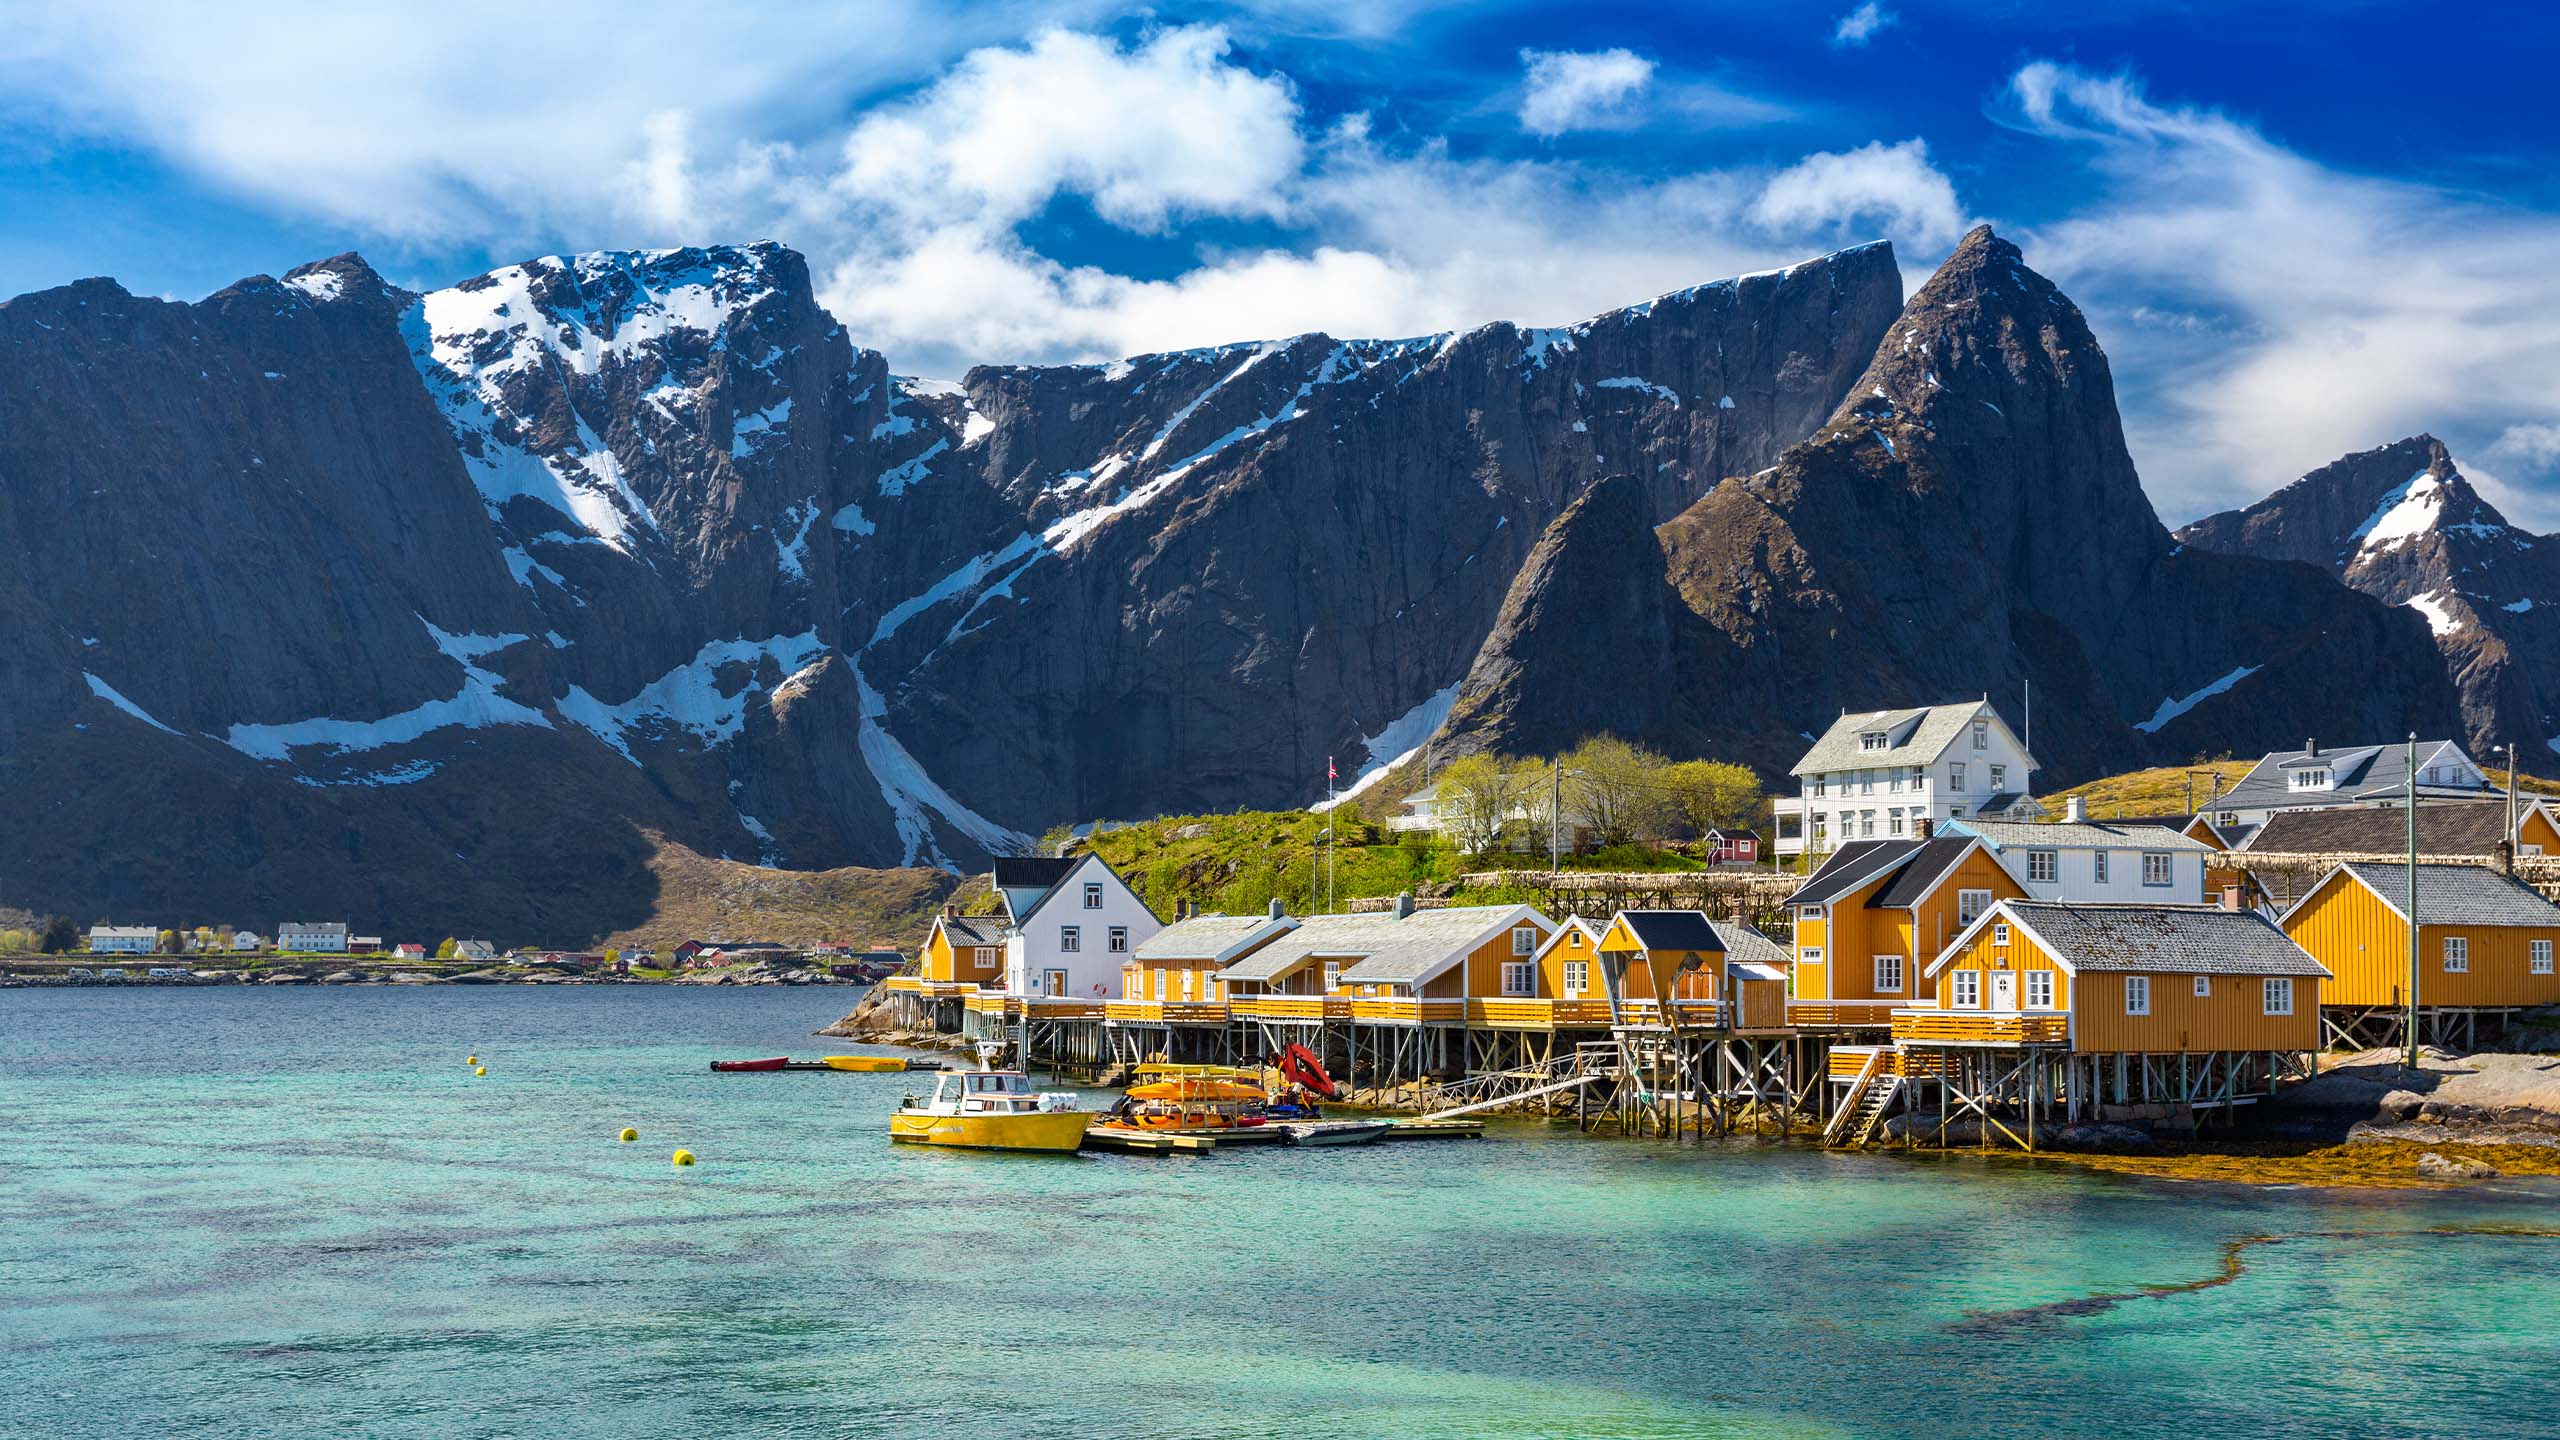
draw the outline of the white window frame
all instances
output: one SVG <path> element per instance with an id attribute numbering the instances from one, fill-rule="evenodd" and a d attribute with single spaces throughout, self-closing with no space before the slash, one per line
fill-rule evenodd
<path id="1" fill-rule="evenodd" d="M 2050 884 L 2058 882 L 2058 851 L 2047 849 L 2029 850 L 2027 857 L 2027 877 L 2030 882 Z"/>
<path id="2" fill-rule="evenodd" d="M 1960 793 L 1964 790 L 1966 777 L 1966 766 L 1964 762 L 1951 762 L 1949 768 L 1949 787 L 1951 792 Z"/>
<path id="3" fill-rule="evenodd" d="M 2468 936 L 2448 935 L 2442 938 L 2442 968 L 2445 973 L 2468 973 Z"/>
<path id="4" fill-rule="evenodd" d="M 1099 909 L 1103 907 L 1103 885 L 1099 882 L 1086 882 L 1083 886 L 1083 909 Z"/>
<path id="5" fill-rule="evenodd" d="M 1956 1008 L 1977 1009 L 1981 1007 L 1982 977 L 1980 971 L 1968 970 L 1958 970 L 1953 973 L 1951 992 L 1952 1005 Z"/>
<path id="6" fill-rule="evenodd" d="M 2144 852 L 2142 858 L 2142 885 L 2155 888 L 2172 886 L 2175 882 L 2174 859 L 2168 852 Z"/>
<path id="7" fill-rule="evenodd" d="M 1800 947 L 1799 954 L 1799 963 L 1818 965 L 1824 963 L 1824 952 L 1823 947 L 1818 946 Z"/>
<path id="8" fill-rule="evenodd" d="M 1860 739 L 1860 748 L 1862 753 L 1881 752 L 1890 749 L 1889 731 L 1862 732 Z"/>
<path id="9" fill-rule="evenodd" d="M 2149 1016 L 2151 1012 L 2150 978 L 2143 975 L 2126 975 L 2125 980 L 2125 1013 L 2129 1016 Z"/>
<path id="10" fill-rule="evenodd" d="M 1888 810 L 1888 835 L 1893 836 L 1901 836 L 1904 832 L 1904 809 L 1896 805 Z"/>
<path id="11" fill-rule="evenodd" d="M 1501 994 L 1506 997 L 1526 997 L 1534 994 L 1534 965 L 1524 961 L 1506 961 L 1501 966 Z"/>
<path id="12" fill-rule="evenodd" d="M 980 946 L 974 948 L 974 957 L 976 969 L 991 970 L 997 968 L 1000 963 L 1000 951 L 998 947 Z"/>
<path id="13" fill-rule="evenodd" d="M 1534 926 L 1524 925 L 1515 926 L 1511 932 L 1512 952 L 1513 956 L 1529 956 L 1534 954 L 1537 947 L 1538 932 Z"/>
<path id="14" fill-rule="evenodd" d="M 1988 779 L 1990 791 L 1997 793 L 2005 787 L 2006 766 L 2001 764 L 1991 764 L 1987 767 L 1989 772 Z"/>
<path id="15" fill-rule="evenodd" d="M 1881 954 L 1873 957 L 1875 989 L 1880 993 L 1904 993 L 1904 957 L 1898 954 Z"/>
<path id="16" fill-rule="evenodd" d="M 1154 972 L 1154 999 L 1157 1004 L 1165 1003 L 1167 996 L 1169 971 L 1163 969 L 1159 969 Z"/>
<path id="17" fill-rule="evenodd" d="M 2288 977 L 2270 977 L 2265 979 L 2262 988 L 2262 1010 L 2266 1016 L 2290 1016 L 2293 1012 L 2293 980 Z"/>
<path id="18" fill-rule="evenodd" d="M 1062 925 L 1060 929 L 1059 942 L 1059 953 L 1081 953 L 1081 940 L 1080 927 L 1073 925 Z"/>
<path id="19" fill-rule="evenodd" d="M 1580 999 L 1587 992 L 1589 980 L 1589 962 L 1584 960 L 1569 960 L 1563 963 L 1562 972 L 1563 986 L 1566 999 Z"/>
<path id="20" fill-rule="evenodd" d="M 2048 970 L 2029 970 L 2024 973 L 2023 1004 L 2026 1008 L 2039 1009 L 2052 1009 L 2054 1004 L 2054 992 L 2053 973 Z"/>
<path id="21" fill-rule="evenodd" d="M 2011 942 L 2011 928 L 2007 922 L 1995 922 L 1992 928 L 1993 936 L 1993 945 L 1997 948 L 2008 947 Z"/>
<path id="22" fill-rule="evenodd" d="M 2529 972 L 2535 974 L 2554 974 L 2554 945 L 2551 939 L 2536 939 L 2529 942 Z"/>
<path id="23" fill-rule="evenodd" d="M 1973 749 L 1979 751 L 1988 750 L 1988 719 L 1976 718 L 1972 723 Z"/>
<path id="24" fill-rule="evenodd" d="M 1338 989 L 1341 964 L 1336 960 L 1326 960 L 1323 964 L 1324 993 L 1331 994 Z"/>
<path id="25" fill-rule="evenodd" d="M 2211 976 L 2199 974 L 2193 977 L 2193 995 L 2197 998 L 2210 998 L 2212 991 Z"/>
<path id="26" fill-rule="evenodd" d="M 1960 889 L 1958 893 L 1957 920 L 1959 928 L 1968 927 L 1988 911 L 1995 902 L 1993 892 L 1988 889 Z"/>

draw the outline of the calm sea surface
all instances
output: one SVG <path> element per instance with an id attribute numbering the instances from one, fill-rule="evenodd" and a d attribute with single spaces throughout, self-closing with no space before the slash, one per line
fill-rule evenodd
<path id="1" fill-rule="evenodd" d="M 21 1436 L 785 1436 L 1010 1437 L 2296 1435 L 2422 1436 L 2560 1434 L 2560 1241 L 2424 1230 L 2560 1223 L 2560 1189 L 2521 1181 L 2444 1194 L 2234 1190 L 2126 1181 L 2030 1162 L 1826 1154 L 1759 1143 L 1674 1147 L 1514 1124 L 1485 1142 L 1176 1157 L 1004 1157 L 892 1149 L 883 1134 L 903 1076 L 708 1074 L 707 1059 L 849 1049 L 808 1034 L 850 1006 L 848 990 L 399 988 L 395 990 L 0 991 L 0 1431 Z M 2105 1306 L 2066 1302 L 2215 1275 L 2229 1241 L 2269 1232 L 2235 1284 Z"/>

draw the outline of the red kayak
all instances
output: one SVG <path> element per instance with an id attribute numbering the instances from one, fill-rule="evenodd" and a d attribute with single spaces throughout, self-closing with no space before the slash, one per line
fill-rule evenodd
<path id="1" fill-rule="evenodd" d="M 763 1059 L 711 1062 L 710 1068 L 716 1072 L 768 1072 L 784 1070 L 788 1063 L 788 1057 L 775 1057 Z"/>

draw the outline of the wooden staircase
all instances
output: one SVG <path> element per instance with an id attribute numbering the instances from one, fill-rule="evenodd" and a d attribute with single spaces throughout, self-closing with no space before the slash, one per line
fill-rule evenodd
<path id="1" fill-rule="evenodd" d="M 1892 1050 L 1880 1047 L 1871 1054 L 1850 1087 L 1840 1107 L 1825 1128 L 1823 1144 L 1837 1148 L 1862 1148 L 1869 1144 L 1902 1091 L 1903 1082 Z"/>

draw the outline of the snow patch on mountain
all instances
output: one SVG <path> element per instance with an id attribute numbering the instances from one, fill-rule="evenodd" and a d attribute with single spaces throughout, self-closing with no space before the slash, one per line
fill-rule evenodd
<path id="1" fill-rule="evenodd" d="M 1352 782 L 1331 799 L 1311 803 L 1309 810 L 1323 811 L 1369 790 L 1392 770 L 1414 758 L 1449 715 L 1464 679 L 1426 697 L 1412 708 L 1362 740 L 1364 762 Z"/>
<path id="2" fill-rule="evenodd" d="M 2133 728 L 2147 734 L 2155 734 L 2169 723 L 2204 701 L 2227 692 L 2263 666 L 2241 666 L 2183 697 L 2166 697 L 2148 720 L 2136 723 Z"/>
<path id="3" fill-rule="evenodd" d="M 2447 602 L 2452 598 L 2452 591 L 2422 593 L 2405 602 L 2411 608 L 2418 610 L 2427 620 L 2434 634 L 2440 637 L 2451 633 L 2463 623 L 2449 611 Z"/>
<path id="4" fill-rule="evenodd" d="M 731 739 L 741 731 L 749 698 L 762 689 L 755 676 L 769 659 L 788 675 L 807 668 L 827 653 L 814 631 L 757 640 L 714 640 L 703 645 L 694 656 L 620 702 L 606 703 L 576 685 L 556 705 L 563 717 L 596 735 L 635 765 L 641 764 L 629 745 L 632 738 L 665 739 L 688 735 L 707 749 Z"/>
<path id="5" fill-rule="evenodd" d="M 1677 409 L 1681 404 L 1681 397 L 1669 387 L 1634 376 L 1615 376 L 1593 382 L 1595 388 L 1637 390 L 1668 402 Z"/>
<path id="6" fill-rule="evenodd" d="M 154 729 L 174 736 L 180 733 L 150 714 L 93 673 L 83 671 L 83 678 L 93 695 L 133 718 L 137 719 Z"/>
<path id="7" fill-rule="evenodd" d="M 2444 504 L 2445 488 L 2429 470 L 2421 470 L 2401 485 L 2386 493 L 2367 518 L 2349 534 L 2359 550 L 2372 551 L 2399 545 L 2434 529 Z"/>
<path id="8" fill-rule="evenodd" d="M 903 853 L 902 865 L 931 864 L 953 869 L 933 826 L 937 819 L 992 854 L 1027 854 L 1037 847 L 1031 837 L 988 820 L 943 790 L 885 726 L 886 706 L 882 697 L 864 678 L 857 662 L 849 662 L 859 699 L 857 748 L 890 810 Z"/>
<path id="9" fill-rule="evenodd" d="M 365 752 L 411 742 L 441 729 L 518 725 L 551 729 L 551 720 L 541 712 L 499 695 L 504 678 L 479 666 L 476 661 L 528 638 L 521 634 L 485 635 L 448 632 L 420 618 L 438 649 L 462 667 L 464 680 L 454 697 L 427 701 L 398 713 L 370 721 L 322 717 L 274 724 L 233 724 L 222 739 L 234 749 L 257 760 L 286 761 L 299 749 L 317 749 L 330 754 Z"/>

